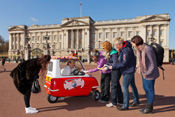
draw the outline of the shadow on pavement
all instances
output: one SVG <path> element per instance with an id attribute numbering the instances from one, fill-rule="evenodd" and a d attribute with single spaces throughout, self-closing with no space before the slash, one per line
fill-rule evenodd
<path id="1" fill-rule="evenodd" d="M 156 109 L 154 108 L 153 112 L 156 113 L 166 112 L 171 111 L 175 111 L 175 97 L 171 96 L 157 95 L 155 95 L 154 103 L 153 106 L 157 108 Z M 140 102 L 139 108 L 141 109 L 145 107 L 145 105 L 147 102 L 146 96 L 144 95 L 139 95 L 139 98 L 142 99 L 141 101 Z M 132 93 L 130 93 L 130 101 L 132 98 Z M 143 98 L 145 99 L 143 100 L 142 98 Z M 136 109 L 138 108 L 137 106 Z M 132 107 L 131 109 L 133 109 Z M 162 107 L 163 106 L 165 107 Z"/>
<path id="2" fill-rule="evenodd" d="M 68 109 L 66 110 L 71 111 L 78 110 L 90 107 L 104 107 L 105 105 L 106 104 L 102 104 L 97 101 L 97 102 L 92 99 L 91 96 L 86 97 L 82 96 L 83 97 L 70 97 L 66 98 L 64 101 L 59 101 L 51 105 L 58 105 L 59 103 L 66 102 L 67 104 L 68 105 L 53 106 L 45 107 L 41 108 L 37 108 L 39 109 L 39 112 L 53 111 L 55 110 Z"/>

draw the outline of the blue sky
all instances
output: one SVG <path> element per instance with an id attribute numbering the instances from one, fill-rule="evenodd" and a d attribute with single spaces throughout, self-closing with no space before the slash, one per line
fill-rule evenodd
<path id="1" fill-rule="evenodd" d="M 175 23 L 175 0 L 0 0 L 0 35 L 2 35 L 6 41 L 7 39 L 8 41 L 8 27 L 12 25 L 27 25 L 29 26 L 33 24 L 43 25 L 50 24 L 60 24 L 62 18 L 73 17 L 79 17 L 80 15 L 80 2 L 82 2 L 83 12 L 82 11 L 82 16 L 89 16 L 95 21 L 100 20 L 121 19 L 130 18 L 134 18 L 138 16 L 160 14 L 169 13 L 171 19 L 170 24 L 169 35 L 170 33 L 169 40 L 170 38 L 169 44 L 170 48 L 175 48 L 175 27 L 174 29 Z"/>

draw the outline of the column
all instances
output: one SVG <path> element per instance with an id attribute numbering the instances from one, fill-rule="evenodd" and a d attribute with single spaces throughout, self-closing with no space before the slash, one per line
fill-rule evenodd
<path id="1" fill-rule="evenodd" d="M 117 37 L 121 37 L 120 34 L 120 28 L 118 28 L 120 27 L 116 28 L 117 33 Z"/>
<path id="2" fill-rule="evenodd" d="M 160 25 L 157 25 L 157 43 L 160 44 Z"/>
<path id="3" fill-rule="evenodd" d="M 153 25 L 151 25 L 150 32 L 150 38 L 152 38 L 153 37 L 154 39 L 153 34 Z M 151 44 L 153 40 L 151 40 L 150 42 Z"/>
<path id="4" fill-rule="evenodd" d="M 79 30 L 77 28 L 77 49 L 79 49 Z"/>
<path id="5" fill-rule="evenodd" d="M 12 56 L 11 58 L 12 53 L 12 48 L 13 50 L 12 45 L 12 40 L 13 36 L 10 32 L 9 34 L 9 47 L 8 56 L 9 54 L 11 60 Z"/>
<path id="6" fill-rule="evenodd" d="M 136 35 L 136 31 L 135 27 L 132 27 L 132 33 L 131 38 Z"/>
<path id="7" fill-rule="evenodd" d="M 127 40 L 127 36 L 128 38 L 127 33 L 127 27 L 123 28 L 125 29 L 125 33 L 124 40 Z"/>
<path id="8" fill-rule="evenodd" d="M 22 45 L 21 42 L 21 34 L 19 32 L 18 37 L 18 47 L 20 50 Z"/>
<path id="9" fill-rule="evenodd" d="M 167 24 L 166 27 L 166 35 L 165 39 L 166 43 L 165 41 L 165 47 L 169 47 L 169 24 Z"/>
<path id="10" fill-rule="evenodd" d="M 95 32 L 95 48 L 96 48 L 100 47 L 98 46 L 99 42 L 98 44 L 99 38 L 98 29 L 96 29 Z"/>
<path id="11" fill-rule="evenodd" d="M 82 48 L 86 49 L 85 48 L 85 29 L 82 29 Z"/>
<path id="12" fill-rule="evenodd" d="M 102 40 L 105 41 L 105 29 L 101 29 L 103 30 L 103 35 Z"/>
<path id="13" fill-rule="evenodd" d="M 16 50 L 16 34 L 14 32 L 13 39 L 14 50 Z"/>
<path id="14" fill-rule="evenodd" d="M 12 37 L 13 37 L 11 33 L 9 35 L 9 51 L 13 50 L 12 49 Z"/>
<path id="15" fill-rule="evenodd" d="M 112 32 L 112 28 L 108 29 L 110 30 L 110 34 L 109 38 L 111 39 L 109 39 L 112 43 L 113 41 Z"/>
<path id="16" fill-rule="evenodd" d="M 73 28 L 71 31 L 71 48 L 73 48 L 74 37 L 73 32 Z"/>
<path id="17" fill-rule="evenodd" d="M 29 42 L 32 47 L 32 33 L 31 33 L 28 35 L 30 39 L 28 42 L 28 44 Z M 26 41 L 27 41 L 27 40 L 26 39 Z"/>
<path id="18" fill-rule="evenodd" d="M 57 48 L 60 49 L 60 38 L 59 31 L 57 31 Z"/>
<path id="19" fill-rule="evenodd" d="M 64 50 L 64 30 L 62 30 L 62 50 Z"/>
<path id="20" fill-rule="evenodd" d="M 69 38 L 68 34 L 68 30 L 64 31 L 66 32 L 65 43 L 65 48 L 68 49 L 68 43 L 69 45 L 68 40 L 68 36 Z"/>
<path id="21" fill-rule="evenodd" d="M 35 32 L 35 47 L 33 48 L 37 48 L 37 32 Z"/>
<path id="22" fill-rule="evenodd" d="M 86 29 L 87 35 L 86 41 L 87 49 L 88 50 L 87 53 L 87 58 L 89 64 L 90 62 L 90 57 L 89 53 L 91 45 L 90 44 L 90 33 L 89 29 Z"/>
<path id="23" fill-rule="evenodd" d="M 23 44 L 21 44 L 24 48 L 25 46 L 25 33 L 23 33 L 25 32 L 21 33 L 21 43 Z"/>
<path id="24" fill-rule="evenodd" d="M 40 42 L 41 46 L 43 42 L 43 36 L 41 31 L 40 33 Z"/>
<path id="25" fill-rule="evenodd" d="M 87 31 L 87 35 L 86 44 L 88 49 L 90 48 L 88 48 L 90 45 L 90 34 L 89 29 L 85 30 Z"/>
<path id="26" fill-rule="evenodd" d="M 17 50 L 19 50 L 19 44 L 20 46 L 19 41 L 19 34 L 17 34 Z"/>
<path id="27" fill-rule="evenodd" d="M 146 40 L 148 39 L 147 34 L 147 27 L 148 26 L 144 25 L 142 27 L 142 35 L 140 35 L 144 37 L 142 37 L 145 43 L 149 42 Z M 140 33 L 141 33 L 141 32 L 140 31 Z"/>

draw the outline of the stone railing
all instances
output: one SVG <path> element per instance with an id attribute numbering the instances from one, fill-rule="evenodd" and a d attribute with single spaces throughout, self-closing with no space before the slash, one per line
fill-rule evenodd
<path id="1" fill-rule="evenodd" d="M 52 27 L 50 28 L 55 27 L 60 27 L 60 24 L 51 24 L 47 25 L 36 25 L 28 26 L 28 28 L 45 28 Z"/>
<path id="2" fill-rule="evenodd" d="M 120 22 L 125 22 L 132 21 L 136 21 L 138 19 L 133 18 L 131 19 L 122 19 L 110 20 L 96 21 L 95 24 L 105 23 L 109 23 Z"/>

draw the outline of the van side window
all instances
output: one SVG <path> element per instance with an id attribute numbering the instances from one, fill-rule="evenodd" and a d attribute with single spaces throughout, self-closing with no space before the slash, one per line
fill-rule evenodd
<path id="1" fill-rule="evenodd" d="M 53 69 L 53 62 L 49 62 L 48 69 L 48 71 L 52 71 Z"/>

